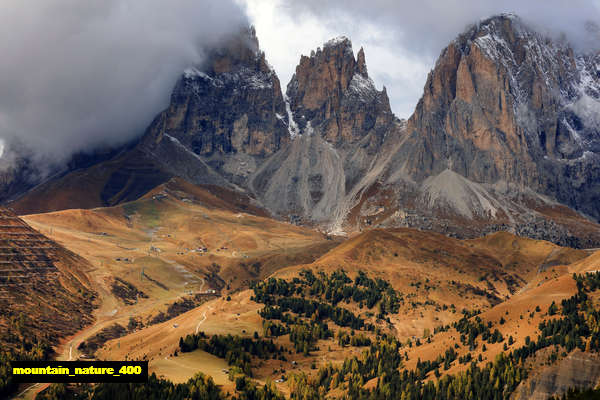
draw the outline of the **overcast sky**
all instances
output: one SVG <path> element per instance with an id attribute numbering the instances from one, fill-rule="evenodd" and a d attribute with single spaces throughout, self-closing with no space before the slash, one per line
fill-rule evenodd
<path id="1" fill-rule="evenodd" d="M 362 45 L 365 50 L 368 69 L 378 88 L 386 86 L 393 110 L 401 118 L 409 117 L 422 93 L 426 78 L 441 50 L 468 25 L 486 17 L 504 12 L 514 12 L 540 30 L 547 30 L 552 36 L 563 32 L 578 46 L 585 48 L 599 44 L 599 38 L 586 34 L 584 27 L 587 20 L 600 22 L 600 0 L 369 0 L 241 0 L 246 4 L 249 17 L 256 27 L 261 46 L 280 77 L 283 88 L 288 83 L 302 54 L 308 54 L 330 38 L 340 35 L 348 36 L 352 40 L 355 54 Z"/>
<path id="2" fill-rule="evenodd" d="M 598 0 L 404 0 L 67 0 L 0 0 L 0 168 L 11 158 L 7 145 L 16 141 L 32 150 L 35 162 L 50 164 L 65 162 L 74 152 L 92 149 L 103 144 L 119 144 L 140 135 L 158 113 L 167 106 L 172 87 L 184 69 L 202 61 L 203 50 L 215 45 L 226 35 L 251 22 L 256 26 L 261 46 L 280 77 L 284 90 L 302 54 L 308 54 L 330 38 L 340 35 L 348 36 L 354 42 L 354 52 L 364 45 L 370 74 L 378 88 L 387 87 L 394 112 L 400 117 L 409 117 L 421 94 L 426 77 L 441 49 L 470 23 L 499 12 L 516 12 L 535 25 L 556 35 L 563 31 L 579 47 L 585 48 L 600 43 L 599 38 L 584 33 L 585 20 L 600 21 Z"/>

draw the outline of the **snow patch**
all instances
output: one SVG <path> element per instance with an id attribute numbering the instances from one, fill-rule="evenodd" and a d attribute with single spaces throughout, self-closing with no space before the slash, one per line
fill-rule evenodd
<path id="1" fill-rule="evenodd" d="M 584 127 L 592 129 L 600 130 L 600 99 L 596 98 L 600 95 L 600 79 L 598 79 L 589 71 L 588 66 L 584 57 L 580 57 L 575 61 L 580 74 L 580 78 L 578 84 L 575 88 L 579 94 L 579 98 L 567 106 L 582 120 Z M 597 68 L 597 65 L 593 65 L 592 67 Z"/>
<path id="2" fill-rule="evenodd" d="M 590 158 L 596 153 L 594 153 L 590 151 L 584 151 L 583 155 L 579 158 L 582 160 L 587 160 L 585 159 Z"/>
<path id="3" fill-rule="evenodd" d="M 583 123 L 587 128 L 596 129 L 600 129 L 600 101 L 584 93 L 577 101 L 573 103 L 570 107 L 577 115 L 581 119 Z"/>
<path id="4" fill-rule="evenodd" d="M 248 83 L 248 87 L 259 90 L 264 89 L 269 89 L 273 87 L 272 82 L 268 77 L 258 74 L 254 74 L 250 76 L 249 76 L 247 81 Z"/>
<path id="5" fill-rule="evenodd" d="M 314 132 L 314 129 L 311 124 L 311 121 L 308 121 L 306 127 L 305 132 L 308 137 L 312 136 Z"/>
<path id="6" fill-rule="evenodd" d="M 331 39 L 324 44 L 324 48 L 337 46 L 338 45 L 346 41 L 350 42 L 348 38 L 345 36 L 339 36 L 332 39 Z"/>
<path id="7" fill-rule="evenodd" d="M 569 123 L 566 119 L 567 118 L 563 118 L 563 123 L 569 132 L 574 141 L 581 146 L 582 144 L 583 146 L 583 141 L 581 136 Z"/>
<path id="8" fill-rule="evenodd" d="M 354 74 L 352 79 L 348 88 L 349 91 L 357 95 L 360 99 L 364 101 L 371 100 L 376 96 L 377 92 L 374 84 L 372 80 L 363 76 L 359 74 Z"/>
<path id="9" fill-rule="evenodd" d="M 488 32 L 486 35 L 476 38 L 474 42 L 489 58 L 496 60 L 505 61 L 502 63 L 506 64 L 506 60 L 511 60 L 513 55 L 513 54 L 509 46 L 505 40 L 492 32 Z"/>
<path id="10" fill-rule="evenodd" d="M 286 110 L 288 117 L 288 131 L 292 139 L 297 136 L 300 132 L 297 124 L 294 119 L 293 113 L 292 113 L 290 104 L 289 100 L 286 95 L 284 98 Z"/>
<path id="11" fill-rule="evenodd" d="M 197 154 L 190 150 L 184 145 L 176 138 L 166 133 L 163 135 L 165 136 L 169 139 L 176 145 L 181 148 L 186 152 L 193 156 L 195 158 L 201 161 L 203 161 L 200 156 L 197 155 Z"/>
<path id="12" fill-rule="evenodd" d="M 184 71 L 184 77 L 187 79 L 192 79 L 198 77 L 209 80 L 214 80 L 210 76 L 194 67 L 189 67 L 191 68 L 186 68 Z"/>

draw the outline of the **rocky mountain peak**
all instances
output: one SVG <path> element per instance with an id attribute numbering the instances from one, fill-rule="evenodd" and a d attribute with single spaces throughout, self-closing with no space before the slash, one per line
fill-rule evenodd
<path id="1" fill-rule="evenodd" d="M 207 52 L 206 62 L 200 68 L 205 72 L 211 75 L 226 73 L 230 73 L 240 68 L 253 66 L 258 70 L 265 71 L 271 69 L 266 62 L 264 54 L 260 49 L 256 32 L 253 26 L 249 26 L 241 29 L 238 33 L 229 35 L 228 37 L 224 38 L 221 45 L 212 49 Z"/>
<path id="2" fill-rule="evenodd" d="M 351 41 L 344 37 L 339 37 L 326 42 L 323 47 L 313 51 L 309 57 L 303 55 L 292 79 L 288 85 L 287 93 L 294 106 L 296 101 L 307 111 L 314 111 L 322 107 L 332 94 L 339 98 L 349 85 L 356 70 L 356 61 L 353 54 Z"/>
<path id="3" fill-rule="evenodd" d="M 473 181 L 491 184 L 510 182 L 550 196 L 571 205 L 589 204 L 579 182 L 593 182 L 592 176 L 598 175 L 592 162 L 597 159 L 600 125 L 591 110 L 600 110 L 600 98 L 596 90 L 600 83 L 593 55 L 579 54 L 564 40 L 554 40 L 531 28 L 515 15 L 501 14 L 481 21 L 471 26 L 444 49 L 428 77 L 422 97 L 408 123 L 408 131 L 419 137 L 410 152 L 415 155 L 409 172 L 418 179 L 450 169 Z M 597 208 L 585 206 L 585 212 L 599 216 Z M 590 193 L 598 190 L 590 186 Z M 578 179 L 565 178 L 577 175 Z"/>
<path id="4" fill-rule="evenodd" d="M 423 95 L 409 121 L 397 121 L 391 111 L 386 90 L 377 90 L 368 72 L 364 48 L 355 53 L 347 37 L 334 38 L 301 59 L 283 97 L 278 79 L 261 51 L 254 30 L 250 27 L 223 41 L 219 47 L 207 52 L 206 63 L 186 69 L 175 87 L 169 107 L 155 118 L 143 139 L 116 163 L 115 172 L 101 191 L 101 199 L 107 204 L 133 198 L 158 180 L 174 175 L 198 184 L 209 184 L 251 194 L 272 214 L 295 221 L 316 223 L 333 233 L 364 226 L 412 226 L 465 236 L 510 229 L 515 232 L 569 244 L 571 222 L 556 229 L 542 213 L 553 221 L 556 201 L 599 219 L 600 168 L 600 55 L 576 53 L 565 41 L 550 39 L 530 28 L 516 16 L 502 14 L 470 26 L 444 49 L 425 83 Z M 596 243 L 597 227 L 577 239 L 577 244 Z"/>
<path id="5" fill-rule="evenodd" d="M 366 64 L 365 55 L 363 47 L 362 46 L 357 54 L 357 72 L 361 75 L 365 77 L 368 77 L 368 73 Z"/>
<path id="6" fill-rule="evenodd" d="M 174 159 L 168 154 L 180 154 L 178 160 L 189 159 L 188 165 L 199 162 L 198 156 L 220 158 L 238 155 L 264 157 L 277 151 L 289 139 L 286 109 L 278 77 L 266 60 L 264 54 L 260 49 L 254 28 L 248 27 L 224 40 L 219 47 L 208 51 L 206 60 L 203 64 L 186 69 L 173 90 L 170 106 L 152 124 L 144 139 L 144 152 L 154 155 L 165 153 L 165 161 Z M 194 182 L 203 177 L 194 177 L 187 177 Z M 217 166 L 223 166 L 223 160 L 215 161 Z M 169 168 L 181 169 L 170 164 Z"/>
<path id="7" fill-rule="evenodd" d="M 376 127 L 390 124 L 393 119 L 386 92 L 376 90 L 374 83 L 368 75 L 364 49 L 360 50 L 355 59 L 351 41 L 347 38 L 342 36 L 329 41 L 308 56 L 302 56 L 290 83 L 287 87 L 287 97 L 293 117 L 301 132 L 311 129 L 317 131 L 330 143 L 339 144 L 356 141 L 364 137 Z"/>

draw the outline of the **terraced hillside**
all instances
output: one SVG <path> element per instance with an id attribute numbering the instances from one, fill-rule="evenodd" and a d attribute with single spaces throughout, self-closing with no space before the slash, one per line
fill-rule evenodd
<path id="1" fill-rule="evenodd" d="M 85 273 L 92 267 L 86 260 L 67 250 L 34 229 L 10 211 L 6 209 L 0 209 L 0 326 L 6 329 L 1 329 L 0 340 L 1 344 L 13 343 L 21 335 L 37 336 L 41 333 L 51 343 L 55 343 L 58 338 L 72 333 L 92 321 L 91 313 L 94 295 Z"/>
<path id="2" fill-rule="evenodd" d="M 87 276 L 92 267 L 89 262 L 58 244 L 34 229 L 9 210 L 2 208 L 0 212 L 0 399 L 18 389 L 8 375 L 8 362 L 12 360 L 38 360 L 52 358 L 62 339 L 82 329 L 94 320 L 93 311 L 96 296 Z"/>

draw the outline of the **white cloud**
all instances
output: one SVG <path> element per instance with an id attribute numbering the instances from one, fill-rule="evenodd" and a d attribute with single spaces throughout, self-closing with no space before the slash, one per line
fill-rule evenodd
<path id="1" fill-rule="evenodd" d="M 600 42 L 580 28 L 586 19 L 599 20 L 599 1 L 524 0 L 430 0 L 410 1 L 374 0 L 220 0 L 38 0 L 34 6 L 21 0 L 1 0 L 0 7 L 0 55 L 0 138 L 4 143 L 3 160 L 7 160 L 15 141 L 34 151 L 34 161 L 49 163 L 64 162 L 75 152 L 94 148 L 100 145 L 121 143 L 142 133 L 152 119 L 168 102 L 173 85 L 184 68 L 202 60 L 202 48 L 214 45 L 221 37 L 247 23 L 246 10 L 255 25 L 262 47 L 281 78 L 284 91 L 302 54 L 308 54 L 333 36 L 346 35 L 352 39 L 355 52 L 364 45 L 370 74 L 378 88 L 386 85 L 395 113 L 401 117 L 409 117 L 421 94 L 426 77 L 441 49 L 469 23 L 486 16 L 503 11 L 517 11 L 540 27 L 556 33 L 563 31 L 581 47 Z"/>
<path id="2" fill-rule="evenodd" d="M 212 46 L 226 34 L 237 30 L 248 22 L 243 9 L 232 0 L 96 0 L 38 0 L 35 4 L 18 0 L 1 0 L 0 6 L 0 51 L 0 138 L 6 142 L 4 158 L 9 149 L 22 146 L 33 150 L 34 161 L 42 165 L 64 162 L 75 152 L 91 149 L 106 144 L 119 144 L 141 134 L 158 112 L 168 105 L 171 89 L 184 68 L 201 61 L 203 49 Z"/>

